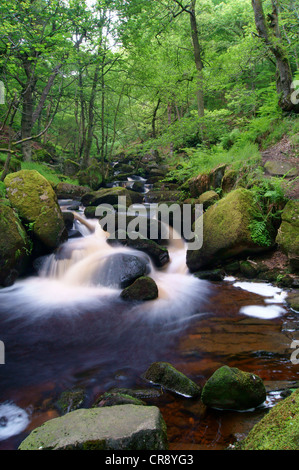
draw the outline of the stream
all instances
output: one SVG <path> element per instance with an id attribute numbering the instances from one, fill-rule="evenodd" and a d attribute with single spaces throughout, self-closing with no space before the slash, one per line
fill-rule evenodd
<path id="1" fill-rule="evenodd" d="M 146 403 L 158 406 L 166 420 L 170 450 L 222 450 L 243 436 L 281 397 L 275 390 L 275 382 L 280 384 L 299 380 L 299 366 L 291 362 L 293 332 L 299 329 L 299 314 L 286 307 L 285 292 L 268 284 L 243 282 L 228 277 L 222 282 L 203 281 L 189 274 L 186 265 L 186 246 L 183 240 L 172 240 L 169 245 L 170 262 L 162 269 L 156 269 L 148 258 L 149 272 L 159 287 L 159 299 L 142 303 L 128 303 L 120 298 L 121 290 L 117 281 L 117 262 L 112 261 L 116 254 L 130 254 L 144 259 L 145 255 L 130 248 L 107 245 L 107 235 L 96 220 L 86 220 L 81 212 L 75 219 L 75 229 L 80 231 L 81 237 L 68 240 L 58 252 L 45 258 L 37 274 L 19 280 L 11 287 L 0 290 L 0 338 L 5 346 L 5 364 L 0 366 L 0 450 L 15 450 L 29 433 L 44 422 L 60 415 L 54 403 L 63 391 L 75 388 L 85 388 L 86 396 L 84 407 L 90 407 L 98 396 L 112 388 L 146 388 L 151 386 L 142 380 L 141 375 L 153 361 L 167 361 L 202 386 L 217 368 L 225 364 L 258 374 L 270 386 L 266 402 L 256 409 L 240 413 L 232 411 L 206 410 L 199 401 L 185 398 L 163 391 L 159 397 L 146 399 Z M 62 206 L 67 202 L 59 201 Z"/>

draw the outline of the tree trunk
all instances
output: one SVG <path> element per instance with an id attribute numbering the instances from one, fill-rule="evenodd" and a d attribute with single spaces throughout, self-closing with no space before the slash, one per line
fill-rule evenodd
<path id="1" fill-rule="evenodd" d="M 157 114 L 159 107 L 161 103 L 161 99 L 159 98 L 158 97 L 158 101 L 153 113 L 152 122 L 152 138 L 156 139 L 157 134 L 156 133 L 156 126 Z"/>
<path id="2" fill-rule="evenodd" d="M 204 98 L 203 75 L 203 64 L 201 54 L 201 48 L 199 42 L 199 36 L 197 23 L 195 9 L 196 4 L 196 0 L 192 0 L 190 7 L 190 16 L 191 36 L 192 40 L 194 57 L 196 68 L 198 73 L 197 82 L 197 96 L 198 114 L 200 118 L 204 116 Z"/>
<path id="3" fill-rule="evenodd" d="M 32 125 L 33 109 L 33 95 L 34 85 L 30 82 L 26 86 L 23 92 L 23 105 L 22 109 L 21 130 L 21 140 L 30 138 L 32 134 L 33 123 Z M 31 156 L 32 152 L 31 141 L 24 141 L 21 145 L 22 152 L 24 161 L 31 161 Z"/>
<path id="4" fill-rule="evenodd" d="M 92 144 L 93 137 L 94 123 L 94 109 L 98 79 L 99 71 L 99 64 L 96 64 L 93 80 L 91 94 L 89 102 L 88 111 L 88 127 L 87 134 L 83 156 L 82 164 L 82 168 L 87 168 L 89 164 L 90 152 Z"/>
<path id="5" fill-rule="evenodd" d="M 279 25 L 278 14 L 279 16 L 278 3 L 276 0 L 272 0 L 272 14 L 268 14 L 268 24 L 264 13 L 262 0 L 252 0 L 252 4 L 254 12 L 256 28 L 258 33 L 274 56 L 276 60 L 276 84 L 277 92 L 279 95 L 279 105 L 283 111 L 290 112 L 292 111 L 299 112 L 298 105 L 292 102 L 291 98 L 293 81 L 291 67 L 285 50 L 282 43 Z"/>

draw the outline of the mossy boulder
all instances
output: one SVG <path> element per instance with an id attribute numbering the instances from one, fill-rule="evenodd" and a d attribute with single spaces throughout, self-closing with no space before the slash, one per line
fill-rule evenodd
<path id="1" fill-rule="evenodd" d="M 199 204 L 203 204 L 203 209 L 205 210 L 219 200 L 219 196 L 215 191 L 211 190 L 202 194 L 198 199 L 197 203 Z"/>
<path id="2" fill-rule="evenodd" d="M 80 185 L 89 187 L 93 190 L 98 190 L 102 184 L 103 183 L 103 179 L 102 172 L 100 168 L 99 164 L 94 163 L 84 170 L 82 170 L 77 173 L 77 177 Z"/>
<path id="3" fill-rule="evenodd" d="M 146 404 L 145 402 L 141 400 L 126 393 L 118 392 L 114 391 L 112 392 L 107 392 L 102 395 L 98 397 L 93 407 L 119 406 L 120 405 L 131 404 L 139 406 L 145 406 Z"/>
<path id="4" fill-rule="evenodd" d="M 236 446 L 239 450 L 281 450 L 290 451 L 299 450 L 299 389 L 296 389 L 291 395 L 280 402 L 273 407 L 265 417 L 254 426 L 245 439 Z"/>
<path id="5" fill-rule="evenodd" d="M 154 280 L 147 276 L 142 276 L 137 279 L 130 285 L 121 292 L 121 298 L 128 301 L 148 301 L 156 299 L 158 296 L 158 288 Z"/>
<path id="6" fill-rule="evenodd" d="M 81 199 L 85 194 L 90 192 L 90 188 L 89 187 L 76 185 L 69 183 L 59 182 L 55 187 L 55 192 L 58 199 L 70 199 L 81 200 Z"/>
<path id="7" fill-rule="evenodd" d="M 139 406 L 127 404 L 116 406 L 76 410 L 61 417 L 50 420 L 34 430 L 19 446 L 19 450 L 137 450 L 166 450 L 168 446 L 166 424 L 158 408 L 154 406 Z"/>
<path id="8" fill-rule="evenodd" d="M 7 191 L 7 195 L 11 204 L 16 210 L 23 223 L 29 228 L 33 236 L 37 240 L 47 249 L 54 249 L 58 247 L 60 243 L 66 239 L 67 234 L 62 213 L 58 204 L 56 195 L 50 183 L 38 172 L 34 170 L 22 170 L 19 172 L 13 173 L 7 176 L 4 181 Z"/>
<path id="9" fill-rule="evenodd" d="M 205 192 L 216 189 L 221 187 L 223 177 L 226 169 L 226 164 L 220 165 L 211 170 L 210 172 L 201 174 L 195 177 L 190 179 L 188 183 L 191 197 L 197 198 Z"/>
<path id="10" fill-rule="evenodd" d="M 213 375 L 208 380 L 204 386 L 202 392 L 202 400 L 205 405 L 212 408 L 223 409 L 244 410 L 254 408 L 262 404 L 266 398 L 266 390 L 262 379 L 255 374 L 242 371 L 236 368 L 231 368 L 227 366 L 223 366 L 215 371 Z"/>
<path id="11" fill-rule="evenodd" d="M 116 205 L 120 203 L 119 198 L 122 197 L 126 198 L 125 202 L 127 207 L 131 206 L 134 203 L 142 202 L 142 197 L 138 193 L 134 192 L 122 187 L 114 187 L 112 188 L 104 188 L 97 191 L 88 193 L 83 196 L 81 200 L 82 203 L 85 207 L 90 206 L 97 206 L 103 204 L 108 204 L 112 206 Z"/>
<path id="12" fill-rule="evenodd" d="M 289 293 L 286 300 L 287 304 L 293 309 L 298 312 L 299 312 L 299 293 L 298 289 Z"/>
<path id="13" fill-rule="evenodd" d="M 209 207 L 203 215 L 203 241 L 201 249 L 187 251 L 187 264 L 191 272 L 195 272 L 199 270 L 216 266 L 232 258 L 246 255 L 259 253 L 264 251 L 268 248 L 264 243 L 264 239 L 270 236 L 268 230 L 260 240 L 255 235 L 252 228 L 254 223 L 259 219 L 260 215 L 257 211 L 253 195 L 249 190 L 240 188 L 233 191 L 218 202 Z"/>
<path id="14" fill-rule="evenodd" d="M 66 159 L 64 162 L 64 174 L 68 176 L 75 176 L 80 170 L 80 165 L 76 162 L 70 159 Z"/>
<path id="15" fill-rule="evenodd" d="M 179 371 L 169 363 L 165 362 L 156 362 L 151 364 L 147 370 L 143 375 L 144 379 L 156 385 L 159 385 L 165 388 L 165 389 L 186 397 L 199 397 L 201 394 L 201 388 L 194 382 L 181 372 Z"/>
<path id="16" fill-rule="evenodd" d="M 269 160 L 265 163 L 264 167 L 267 172 L 268 173 L 273 176 L 282 176 L 287 175 L 285 176 L 292 177 L 297 176 L 298 173 L 296 167 L 295 167 L 290 164 L 291 163 L 272 160 Z"/>
<path id="17" fill-rule="evenodd" d="M 23 271 L 29 256 L 30 248 L 29 240 L 25 230 L 15 210 L 11 207 L 6 199 L 0 199 L 0 231 L 1 235 L 0 240 L 0 286 L 8 286 L 12 284 Z"/>
<path id="18" fill-rule="evenodd" d="M 299 268 L 299 200 L 289 200 L 286 205 L 282 213 L 282 222 L 277 234 L 276 241 L 279 246 L 284 253 L 288 255 L 290 266 L 294 272 L 298 272 Z"/>

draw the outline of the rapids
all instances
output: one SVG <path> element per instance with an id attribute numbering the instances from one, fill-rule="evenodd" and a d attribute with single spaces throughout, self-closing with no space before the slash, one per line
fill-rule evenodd
<path id="1" fill-rule="evenodd" d="M 144 253 L 122 246 L 110 246 L 107 242 L 107 233 L 103 231 L 97 220 L 88 220 L 81 214 L 76 214 L 73 228 L 81 233 L 81 238 L 70 239 L 51 255 L 44 258 L 36 274 L 19 280 L 11 287 L 0 290 L 0 339 L 5 345 L 5 365 L 0 365 L 0 449 L 15 449 L 30 431 L 47 420 L 59 415 L 54 403 L 63 391 L 78 387 L 87 391 L 84 406 L 90 407 L 97 396 L 114 387 L 143 388 L 147 386 L 141 379 L 141 374 L 156 360 L 169 362 L 201 385 L 219 365 L 226 364 L 255 372 L 266 380 L 295 380 L 298 376 L 298 367 L 290 362 L 291 339 L 281 333 L 285 322 L 289 322 L 285 330 L 287 334 L 299 328 L 295 314 L 285 306 L 283 291 L 252 283 L 239 283 L 232 279 L 217 283 L 200 280 L 189 273 L 186 264 L 186 244 L 171 231 L 168 246 L 170 263 L 158 270 Z M 152 404 L 159 406 L 166 421 L 171 449 L 224 448 L 235 439 L 233 430 L 252 425 L 252 421 L 262 410 L 255 412 L 252 416 L 236 414 L 210 412 L 207 417 L 203 416 L 198 403 L 164 394 Z M 159 296 L 155 301 L 130 303 L 120 299 L 121 288 L 117 284 L 117 264 L 108 264 L 112 269 L 107 270 L 107 263 L 117 254 L 130 254 L 147 260 L 150 275 L 158 284 Z"/>

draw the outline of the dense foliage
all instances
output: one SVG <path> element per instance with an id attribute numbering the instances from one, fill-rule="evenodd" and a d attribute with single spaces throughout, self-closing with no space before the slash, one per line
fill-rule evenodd
<path id="1" fill-rule="evenodd" d="M 8 148 L 28 162 L 35 161 L 47 162 L 47 154 L 76 163 L 81 171 L 96 164 L 105 178 L 106 163 L 123 151 L 135 154 L 157 148 L 171 164 L 176 175 L 176 164 L 181 163 L 178 177 L 182 180 L 201 170 L 223 161 L 231 163 L 258 157 L 259 144 L 269 145 L 285 134 L 296 135 L 299 127 L 296 118 L 296 106 L 287 112 L 282 107 L 277 75 L 279 65 L 278 48 L 291 72 L 293 101 L 297 103 L 296 85 L 299 47 L 298 32 L 299 0 L 264 1 L 238 0 L 194 0 L 185 3 L 175 0 L 69 0 L 7 0 L 0 5 L 0 79 L 5 83 L 6 102 L 1 107 L 2 151 Z M 257 17 L 256 4 L 263 8 L 267 38 L 262 36 Z"/>

